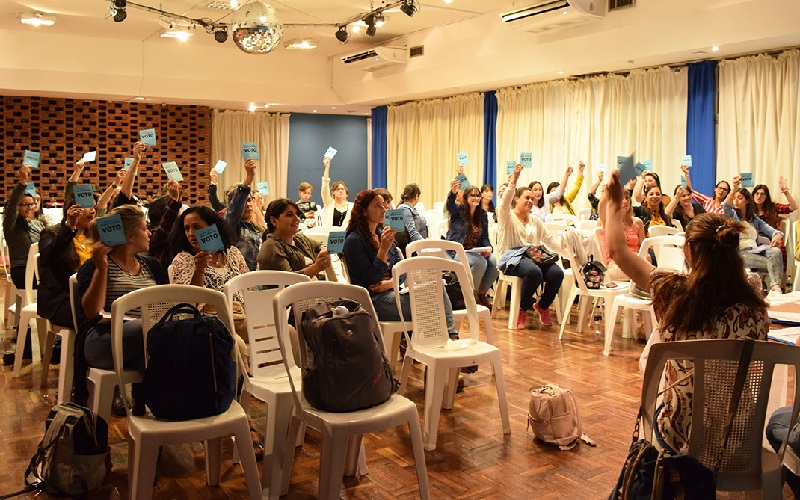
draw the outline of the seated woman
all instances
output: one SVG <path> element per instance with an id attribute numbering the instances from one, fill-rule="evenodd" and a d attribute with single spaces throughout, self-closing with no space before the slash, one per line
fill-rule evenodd
<path id="1" fill-rule="evenodd" d="M 343 251 L 348 267 L 351 283 L 368 289 L 378 318 L 382 321 L 401 321 L 396 301 L 391 273 L 392 267 L 402 258 L 394 242 L 395 230 L 389 227 L 378 228 L 379 224 L 383 223 L 386 209 L 382 197 L 373 190 L 365 190 L 358 194 L 354 202 Z M 452 338 L 458 335 L 452 315 L 452 307 L 447 294 L 443 292 L 444 303 L 446 314 L 447 329 Z M 400 294 L 400 300 L 404 320 L 408 321 L 412 318 L 409 294 Z"/>
<path id="2" fill-rule="evenodd" d="M 460 242 L 467 252 L 467 256 L 472 274 L 475 297 L 478 304 L 488 307 L 491 305 L 486 295 L 498 277 L 497 261 L 492 249 L 488 234 L 488 217 L 482 205 L 482 195 L 476 186 L 469 186 L 464 190 L 461 203 L 456 205 L 455 198 L 460 186 L 460 180 L 454 179 L 451 183 L 451 188 L 446 201 L 446 206 L 451 218 L 446 240 Z M 478 253 L 468 251 L 478 247 L 489 249 Z M 450 255 L 457 260 L 458 255 Z"/>
<path id="3" fill-rule="evenodd" d="M 347 197 L 349 193 L 346 184 L 342 181 L 335 181 L 331 187 L 329 173 L 331 159 L 326 157 L 323 159 L 324 171 L 322 179 L 321 193 L 323 201 L 322 226 L 338 226 L 347 227 L 352 212 L 353 202 L 348 202 Z"/>
<path id="4" fill-rule="evenodd" d="M 307 237 L 299 232 L 300 210 L 294 202 L 285 198 L 280 198 L 269 203 L 266 210 L 267 235 L 259 250 L 258 257 L 258 270 L 273 270 L 301 273 L 313 278 L 320 277 L 325 269 L 331 262 L 329 253 L 320 243 Z"/>
<path id="5" fill-rule="evenodd" d="M 37 303 L 37 312 L 40 316 L 48 319 L 55 325 L 75 329 L 70 302 L 69 278 L 91 257 L 92 243 L 89 239 L 88 230 L 90 224 L 96 217 L 95 208 L 83 208 L 75 203 L 74 194 L 66 197 L 63 209 L 64 216 L 60 224 L 46 228 L 41 234 L 39 244 L 40 255 L 39 266 L 41 283 L 38 290 Z"/>
<path id="6" fill-rule="evenodd" d="M 494 215 L 495 210 L 495 206 L 493 202 L 494 192 L 493 186 L 489 184 L 485 184 L 481 186 L 480 194 L 481 192 L 481 205 L 484 211 L 488 214 Z"/>
<path id="7" fill-rule="evenodd" d="M 655 313 L 660 325 L 654 330 L 640 360 L 640 368 L 643 373 L 650 347 L 653 343 L 700 339 L 728 339 L 748 337 L 760 340 L 766 340 L 770 322 L 765 303 L 758 292 L 747 281 L 742 260 L 738 251 L 740 233 L 745 229 L 742 224 L 724 215 L 712 214 L 699 214 L 686 228 L 685 256 L 691 270 L 688 275 L 659 271 L 646 261 L 629 251 L 622 221 L 622 190 L 618 172 L 613 172 L 600 205 L 600 212 L 611 256 L 623 272 L 630 276 L 639 288 L 652 294 Z M 655 428 L 658 446 L 679 453 L 686 453 L 691 432 L 691 405 L 693 393 L 693 367 L 691 362 L 669 361 L 661 385 L 667 388 L 657 403 Z"/>
<path id="8" fill-rule="evenodd" d="M 644 226 L 641 220 L 633 215 L 633 210 L 631 204 L 631 194 L 625 189 L 623 196 L 621 207 L 622 219 L 627 248 L 636 255 L 638 255 L 641 244 L 645 237 Z M 630 279 L 611 258 L 604 229 L 599 230 L 600 236 L 599 241 L 601 245 L 605 263 L 607 266 L 606 276 L 615 281 L 626 281 Z"/>
<path id="9" fill-rule="evenodd" d="M 695 216 L 706 212 L 702 205 L 694 200 L 692 196 L 692 192 L 691 188 L 685 187 L 678 185 L 674 191 L 674 197 L 665 208 L 665 213 L 672 218 L 679 221 L 684 229 L 688 226 L 688 224 Z"/>
<path id="10" fill-rule="evenodd" d="M 258 225 L 258 219 L 256 214 L 255 197 L 251 192 L 251 186 L 253 182 L 256 164 L 254 159 L 247 159 L 244 165 L 246 175 L 243 182 L 233 187 L 228 193 L 228 205 L 225 215 L 225 220 L 237 236 L 236 245 L 244 258 L 249 270 L 257 270 L 257 254 L 262 240 L 263 228 Z"/>
<path id="11" fill-rule="evenodd" d="M 156 258 L 141 254 L 148 251 L 150 235 L 143 212 L 133 205 L 123 205 L 112 210 L 109 215 L 118 214 L 121 218 L 126 239 L 125 243 L 109 248 L 100 240 L 96 224 L 90 226 L 90 235 L 93 242 L 91 258 L 84 263 L 77 273 L 78 289 L 81 305 L 77 310 L 78 328 L 75 345 L 74 382 L 75 386 L 75 402 L 85 406 L 88 398 L 86 374 L 89 367 L 113 369 L 114 365 L 111 350 L 110 323 L 102 320 L 102 311 L 110 312 L 113 301 L 131 291 L 159 284 L 168 284 L 169 280 L 167 274 Z M 144 348 L 141 319 L 125 321 L 123 332 L 124 366 L 129 369 L 144 370 Z M 142 402 L 137 402 L 136 413 L 144 410 Z M 135 399 L 138 387 L 133 392 Z"/>
<path id="12" fill-rule="evenodd" d="M 560 184 L 551 183 L 548 188 L 548 193 L 544 195 L 544 190 L 540 181 L 534 181 L 529 184 L 529 188 L 533 196 L 533 205 L 531 209 L 531 214 L 537 216 L 544 222 L 547 214 L 551 213 L 551 208 L 554 201 L 562 198 L 564 194 L 569 177 L 573 171 L 572 167 L 568 166 L 565 170 L 564 175 Z M 502 198 L 502 193 L 498 192 L 498 199 Z"/>
<path id="13" fill-rule="evenodd" d="M 404 215 L 405 231 L 400 233 L 396 233 L 395 240 L 401 251 L 405 253 L 406 246 L 411 242 L 428 238 L 428 228 L 426 220 L 420 215 L 417 209 L 419 202 L 421 191 L 417 184 L 413 183 L 405 186 L 402 195 L 402 202 L 397 208 L 403 210 Z M 385 198 L 385 194 L 379 191 L 379 194 Z"/>
<path id="14" fill-rule="evenodd" d="M 534 204 L 534 196 L 530 188 L 525 186 L 517 189 L 516 184 L 523 167 L 518 163 L 496 210 L 498 220 L 497 235 L 498 249 L 500 254 L 499 267 L 506 275 L 522 277 L 521 306 L 520 311 L 510 311 L 510 314 L 517 314 L 517 328 L 524 328 L 528 310 L 533 306 L 538 314 L 542 325 L 548 326 L 553 325 L 548 310 L 556 296 L 564 277 L 563 271 L 556 263 L 540 266 L 524 256 L 528 247 L 544 244 L 552 251 L 563 252 L 563 243 L 548 231 L 541 219 L 530 214 Z M 534 296 L 543 280 L 545 284 L 544 291 L 536 304 Z"/>
<path id="15" fill-rule="evenodd" d="M 760 184 L 753 189 L 753 199 L 755 204 L 757 216 L 772 227 L 776 229 L 780 229 L 781 216 L 788 216 L 798 208 L 797 202 L 792 196 L 788 188 L 788 183 L 782 175 L 779 179 L 779 187 L 782 193 L 786 198 L 789 204 L 778 203 L 774 202 L 771 198 L 769 189 L 766 185 Z M 787 252 L 784 244 L 780 246 L 785 272 L 787 261 Z"/>
<path id="16" fill-rule="evenodd" d="M 583 162 L 579 162 L 579 173 L 570 191 L 559 197 L 554 197 L 551 202 L 552 203 L 551 212 L 557 214 L 561 214 L 576 215 L 571 203 L 573 202 L 581 188 L 584 177 L 585 164 Z M 552 193 L 559 185 L 557 182 L 551 182 L 548 187 L 548 193 Z M 568 170 L 571 174 L 572 169 L 568 166 Z"/>
<path id="17" fill-rule="evenodd" d="M 657 173 L 650 171 L 644 171 L 640 176 L 636 177 L 636 182 L 633 189 L 633 199 L 638 203 L 643 204 L 649 190 L 653 186 L 658 186 L 659 190 L 663 193 L 660 178 Z M 668 205 L 671 201 L 670 197 L 662 193 L 662 201 L 664 206 Z"/>
<path id="18" fill-rule="evenodd" d="M 783 233 L 771 227 L 755 215 L 755 206 L 750 192 L 744 188 L 740 188 L 733 191 L 732 202 L 732 206 L 726 201 L 723 205 L 726 215 L 744 223 L 744 230 L 740 233 L 739 248 L 745 267 L 767 269 L 770 288 L 770 293 L 782 294 L 781 284 L 783 269 L 782 257 L 780 247 L 783 242 Z M 770 240 L 770 246 L 765 249 L 760 248 L 757 241 L 758 234 L 765 234 Z"/>
<path id="19" fill-rule="evenodd" d="M 646 235 L 650 226 L 671 226 L 671 217 L 665 212 L 661 189 L 658 185 L 654 184 L 646 188 L 645 199 L 645 204 L 633 208 L 634 214 L 643 221 Z"/>

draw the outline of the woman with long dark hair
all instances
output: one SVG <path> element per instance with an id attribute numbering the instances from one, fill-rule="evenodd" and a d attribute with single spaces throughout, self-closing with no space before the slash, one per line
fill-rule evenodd
<path id="1" fill-rule="evenodd" d="M 482 205 L 482 195 L 477 186 L 468 186 L 463 192 L 461 203 L 457 204 L 455 200 L 460 186 L 460 180 L 454 179 L 451 183 L 451 188 L 446 201 L 446 207 L 450 215 L 450 221 L 446 240 L 460 242 L 467 252 L 467 256 L 472 274 L 475 297 L 478 304 L 490 307 L 490 303 L 486 295 L 499 275 L 496 259 L 488 235 L 488 216 Z M 471 251 L 476 248 L 483 249 L 479 253 Z M 457 260 L 458 255 L 450 255 Z"/>
<path id="2" fill-rule="evenodd" d="M 659 321 L 659 327 L 653 332 L 640 360 L 640 368 L 643 373 L 650 345 L 654 343 L 699 339 L 727 339 L 748 337 L 760 340 L 766 340 L 770 324 L 765 303 L 756 289 L 748 282 L 739 252 L 739 235 L 746 229 L 743 224 L 723 215 L 706 213 L 697 215 L 686 229 L 684 252 L 691 271 L 687 274 L 661 271 L 628 250 L 622 220 L 622 189 L 618 172 L 613 172 L 600 205 L 600 214 L 611 256 L 623 272 L 630 276 L 639 288 L 652 294 L 655 313 Z M 659 398 L 655 427 L 658 445 L 665 449 L 681 453 L 687 451 L 691 429 L 693 386 L 693 364 L 689 361 L 669 361 L 661 385 L 667 388 Z"/>
<path id="3" fill-rule="evenodd" d="M 285 198 L 280 198 L 269 203 L 266 210 L 267 235 L 259 250 L 258 259 L 258 269 L 263 270 L 273 270 L 303 273 L 311 278 L 320 277 L 325 268 L 330 265 L 330 256 L 327 250 L 322 248 L 320 243 L 307 237 L 299 232 L 301 216 L 301 210 L 295 202 Z"/>
<path id="4" fill-rule="evenodd" d="M 661 189 L 658 185 L 654 184 L 646 188 L 645 197 L 645 204 L 640 206 L 634 207 L 634 214 L 643 221 L 646 234 L 650 226 L 658 225 L 663 226 L 672 226 L 671 218 L 665 211 Z"/>
<path id="5" fill-rule="evenodd" d="M 779 179 L 779 187 L 782 193 L 786 198 L 789 204 L 777 203 L 772 200 L 769 189 L 766 185 L 762 184 L 756 185 L 753 191 L 753 198 L 756 209 L 756 215 L 775 229 L 779 229 L 781 215 L 789 215 L 798 208 L 798 204 L 789 191 L 787 181 L 782 175 Z"/>

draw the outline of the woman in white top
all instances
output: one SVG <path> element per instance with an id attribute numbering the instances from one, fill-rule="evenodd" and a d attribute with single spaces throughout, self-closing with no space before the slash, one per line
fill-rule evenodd
<path id="1" fill-rule="evenodd" d="M 536 216 L 544 221 L 547 215 L 551 213 L 551 204 L 563 197 L 569 177 L 574 170 L 568 166 L 565 171 L 563 179 L 556 189 L 547 194 L 544 194 L 544 189 L 540 181 L 534 181 L 529 184 L 529 188 L 533 196 L 533 205 L 531 209 L 531 214 Z"/>
<path id="2" fill-rule="evenodd" d="M 324 205 L 322 213 L 322 226 L 338 226 L 347 227 L 349 222 L 353 206 L 353 202 L 348 202 L 347 198 L 348 194 L 348 189 L 343 181 L 336 181 L 331 187 L 329 174 L 330 166 L 330 158 L 325 157 L 323 163 L 325 168 L 322 180 L 321 193 Z"/>
<path id="3" fill-rule="evenodd" d="M 549 308 L 556 296 L 564 276 L 563 270 L 556 263 L 548 265 L 540 266 L 524 256 L 527 247 L 544 244 L 552 251 L 563 252 L 563 245 L 561 240 L 550 233 L 539 218 L 530 214 L 534 201 L 534 196 L 530 188 L 526 186 L 517 189 L 516 184 L 523 167 L 517 164 L 510 181 L 500 200 L 496 213 L 498 221 L 497 234 L 497 243 L 500 256 L 499 268 L 507 275 L 522 277 L 521 305 L 517 322 L 518 328 L 525 328 L 526 311 L 534 305 L 543 326 L 553 325 L 549 315 Z M 544 291 L 536 304 L 533 296 L 543 281 L 545 282 Z"/>

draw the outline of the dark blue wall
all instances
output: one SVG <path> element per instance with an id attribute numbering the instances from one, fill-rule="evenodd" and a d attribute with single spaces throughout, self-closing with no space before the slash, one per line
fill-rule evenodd
<path id="1" fill-rule="evenodd" d="M 362 116 L 325 115 L 311 114 L 292 114 L 290 118 L 290 137 L 288 167 L 287 196 L 293 200 L 297 200 L 297 186 L 304 181 L 310 182 L 313 187 L 312 200 L 322 204 L 320 190 L 323 171 L 322 157 L 329 146 L 337 150 L 337 155 L 332 159 L 330 172 L 331 184 L 339 179 L 346 183 L 349 193 L 348 200 L 352 201 L 359 192 L 367 188 L 368 159 L 367 154 L 368 139 L 367 118 Z"/>

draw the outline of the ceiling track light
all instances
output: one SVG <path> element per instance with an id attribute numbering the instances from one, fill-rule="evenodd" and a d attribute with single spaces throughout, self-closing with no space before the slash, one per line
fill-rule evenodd
<path id="1" fill-rule="evenodd" d="M 369 37 L 374 37 L 376 33 L 376 16 L 374 13 L 370 13 L 365 16 L 363 20 L 367 27 L 365 32 Z"/>
<path id="2" fill-rule="evenodd" d="M 346 44 L 349 40 L 350 36 L 349 32 L 347 31 L 347 27 L 343 25 L 339 26 L 335 35 L 336 39 L 342 44 Z"/>
<path id="3" fill-rule="evenodd" d="M 213 29 L 214 39 L 219 43 L 225 43 L 228 38 L 228 32 L 226 26 L 215 26 Z"/>
<path id="4" fill-rule="evenodd" d="M 402 0 L 400 7 L 400 10 L 408 16 L 411 17 L 419 11 L 419 4 L 417 0 Z"/>
<path id="5" fill-rule="evenodd" d="M 125 20 L 127 16 L 126 10 L 127 4 L 127 0 L 112 0 L 113 8 L 112 7 L 113 20 L 116 22 L 121 22 Z"/>

